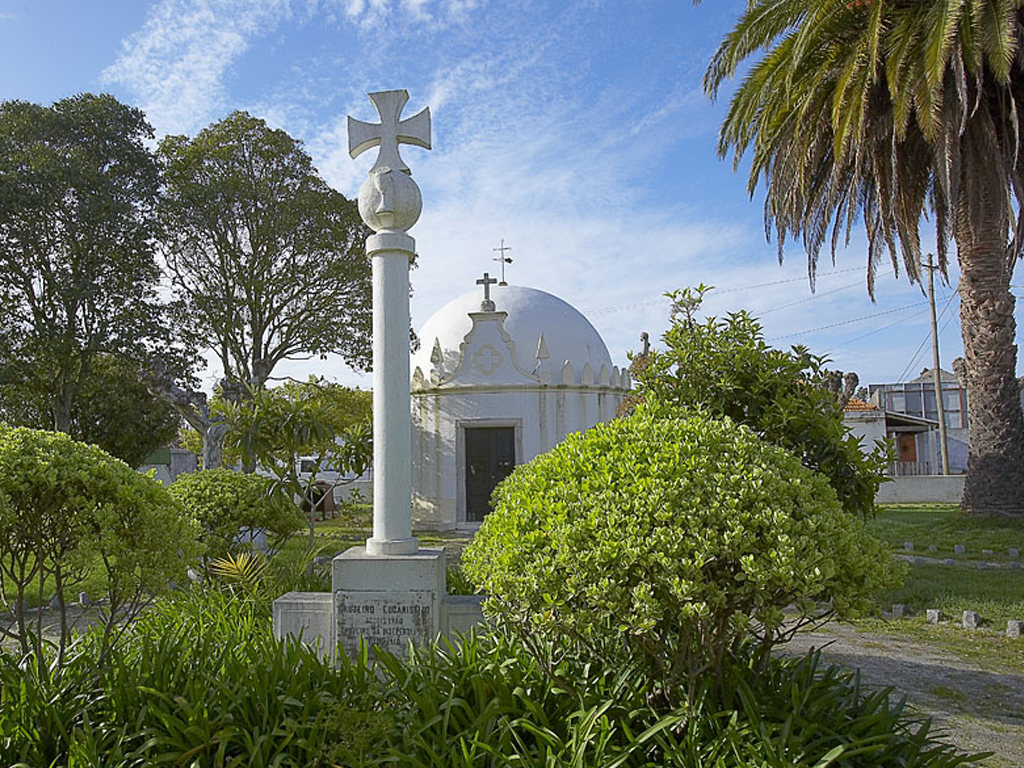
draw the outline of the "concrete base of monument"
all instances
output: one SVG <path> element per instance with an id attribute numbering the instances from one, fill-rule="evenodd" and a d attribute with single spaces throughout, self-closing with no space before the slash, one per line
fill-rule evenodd
<path id="1" fill-rule="evenodd" d="M 414 554 L 419 550 L 418 541 L 414 536 L 409 538 L 388 540 L 380 540 L 373 538 L 367 539 L 365 545 L 367 554 L 371 556 L 378 556 L 407 555 Z"/>
<path id="2" fill-rule="evenodd" d="M 320 649 L 321 657 L 327 657 L 327 649 L 343 651 L 352 658 L 357 653 L 360 641 L 377 646 L 391 653 L 404 656 L 409 642 L 425 646 L 440 635 L 451 636 L 458 632 L 464 633 L 483 622 L 480 596 L 446 596 L 444 548 L 422 548 L 411 554 L 385 556 L 368 554 L 365 547 L 354 547 L 335 557 L 332 563 L 333 594 L 289 592 L 274 602 L 274 634 L 278 639 L 301 634 L 303 641 Z"/>

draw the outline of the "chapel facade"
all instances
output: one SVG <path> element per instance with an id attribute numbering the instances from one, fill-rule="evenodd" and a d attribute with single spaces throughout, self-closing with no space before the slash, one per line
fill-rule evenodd
<path id="1" fill-rule="evenodd" d="M 495 486 L 517 466 L 554 447 L 569 433 L 581 431 L 612 418 L 632 385 L 627 371 L 616 368 L 600 335 L 581 313 L 554 295 L 532 288 L 497 284 L 485 274 L 482 293 L 478 288 L 452 300 L 426 322 L 419 333 L 421 347 L 411 360 L 412 470 L 412 515 L 418 526 L 440 530 L 477 527 L 489 510 L 490 496 Z"/>

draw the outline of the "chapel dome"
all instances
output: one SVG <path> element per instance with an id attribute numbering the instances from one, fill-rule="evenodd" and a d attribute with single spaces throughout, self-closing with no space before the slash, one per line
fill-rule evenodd
<path id="1" fill-rule="evenodd" d="M 496 285 L 491 287 L 490 294 L 497 312 L 505 312 L 504 328 L 514 343 L 519 365 L 528 371 L 534 368 L 540 337 L 543 333 L 552 371 L 559 372 L 567 360 L 578 373 L 588 362 L 595 375 L 603 368 L 612 369 L 611 357 L 598 332 L 582 314 L 565 301 L 549 293 L 529 287 Z M 418 366 L 423 372 L 431 371 L 431 356 L 435 340 L 439 342 L 446 365 L 450 371 L 458 361 L 462 342 L 474 325 L 469 313 L 481 312 L 482 291 L 478 288 L 451 300 L 426 321 L 419 332 L 420 348 L 412 357 L 410 370 L 414 372 Z"/>

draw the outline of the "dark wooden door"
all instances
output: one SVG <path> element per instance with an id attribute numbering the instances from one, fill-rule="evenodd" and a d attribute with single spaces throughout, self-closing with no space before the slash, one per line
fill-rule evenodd
<path id="1" fill-rule="evenodd" d="M 490 497 L 497 484 L 511 473 L 515 466 L 514 427 L 488 427 L 486 428 L 466 428 L 465 434 L 466 500 L 467 521 L 480 522 L 491 509 Z"/>

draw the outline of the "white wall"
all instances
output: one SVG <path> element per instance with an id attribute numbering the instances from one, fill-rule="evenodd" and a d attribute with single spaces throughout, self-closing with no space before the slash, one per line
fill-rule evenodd
<path id="1" fill-rule="evenodd" d="M 569 433 L 585 430 L 598 423 L 613 418 L 626 392 L 601 386 L 543 386 L 487 389 L 482 387 L 414 392 L 412 396 L 412 453 L 413 519 L 419 526 L 447 530 L 465 522 L 464 473 L 462 450 L 463 432 L 469 426 L 510 426 L 516 429 L 516 464 L 522 464 L 553 447 Z"/>
<path id="2" fill-rule="evenodd" d="M 959 503 L 963 494 L 965 475 L 919 475 L 913 476 L 892 477 L 889 482 L 883 482 L 875 498 L 875 503 Z"/>

